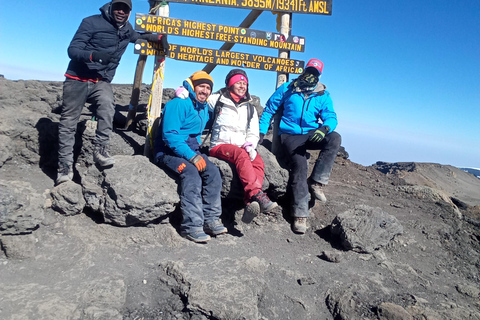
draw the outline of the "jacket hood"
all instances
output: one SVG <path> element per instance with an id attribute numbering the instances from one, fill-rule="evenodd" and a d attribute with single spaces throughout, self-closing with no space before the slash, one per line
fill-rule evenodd
<path id="1" fill-rule="evenodd" d="M 117 24 L 113 16 L 112 11 L 112 7 L 111 2 L 109 2 L 105 4 L 99 9 L 101 13 L 107 21 L 109 21 L 111 24 L 120 28 L 126 25 L 129 21 L 129 19 L 131 12 L 130 12 L 129 16 L 126 21 L 122 26 L 117 26 Z"/>
<path id="2" fill-rule="evenodd" d="M 325 91 L 327 87 L 322 83 L 318 82 L 317 86 L 316 87 L 313 91 L 314 93 L 318 93 L 323 92 Z"/>

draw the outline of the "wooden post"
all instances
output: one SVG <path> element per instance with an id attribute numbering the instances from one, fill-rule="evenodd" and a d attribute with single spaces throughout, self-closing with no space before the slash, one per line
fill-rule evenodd
<path id="1" fill-rule="evenodd" d="M 124 130 L 127 130 L 135 119 L 138 105 L 143 76 L 145 66 L 147 59 L 148 55 L 139 55 L 135 72 L 134 81 L 131 98 L 130 100 L 129 109 L 126 120 Z M 155 1 L 149 1 L 150 6 L 149 13 L 152 14 L 156 14 L 158 9 Z"/>
<path id="2" fill-rule="evenodd" d="M 280 138 L 278 134 L 279 130 L 279 123 L 283 113 L 283 106 L 281 106 L 274 116 L 273 128 L 272 145 L 271 152 L 276 155 L 281 155 Z M 291 35 L 292 15 L 291 13 L 282 13 L 281 16 L 281 24 L 279 32 L 287 38 Z M 284 83 L 288 81 L 288 74 L 278 72 L 277 77 L 276 90 Z M 286 50 L 279 50 L 279 57 L 282 58 L 286 58 L 286 59 L 290 57 L 290 52 Z"/>
<path id="3" fill-rule="evenodd" d="M 239 26 L 241 28 L 249 28 L 255 21 L 263 11 L 261 10 L 252 10 L 249 14 L 242 22 Z M 208 63 L 202 70 L 210 74 L 217 65 L 212 63 Z M 229 50 L 233 47 L 235 43 L 229 42 L 225 42 L 220 48 L 220 50 Z"/>
<path id="4" fill-rule="evenodd" d="M 146 136 L 144 151 L 144 155 L 151 158 L 153 148 L 153 144 L 158 126 L 158 120 L 161 114 L 162 108 L 163 86 L 165 63 L 165 56 L 155 56 L 154 69 L 151 93 L 147 114 L 147 123 L 148 121 Z M 167 17 L 169 16 L 169 5 L 167 4 L 159 7 L 157 14 L 158 16 Z M 161 1 L 150 1 L 150 3 L 155 2 L 155 7 L 160 5 Z"/>
<path id="5" fill-rule="evenodd" d="M 124 131 L 128 129 L 134 120 L 136 115 L 139 99 L 144 69 L 147 59 L 147 55 L 139 55 L 135 72 L 134 81 L 127 117 L 124 128 Z"/>

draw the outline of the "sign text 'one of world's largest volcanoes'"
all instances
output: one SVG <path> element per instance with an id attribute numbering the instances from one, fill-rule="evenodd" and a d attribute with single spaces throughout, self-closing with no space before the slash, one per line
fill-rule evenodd
<path id="1" fill-rule="evenodd" d="M 297 60 L 284 58 L 274 57 L 245 53 L 196 47 L 191 46 L 179 45 L 170 43 L 168 57 L 177 60 L 201 63 L 210 63 L 214 64 L 247 68 L 262 70 L 279 72 L 295 74 L 299 74 L 303 72 L 305 62 L 301 60 Z M 134 53 L 144 55 L 155 55 L 157 56 L 164 55 L 163 49 L 160 44 L 149 42 L 145 40 L 136 40 Z"/>
<path id="2" fill-rule="evenodd" d="M 300 13 L 309 14 L 332 15 L 332 0 L 169 0 L 169 2 L 192 4 L 205 5 L 224 7 L 241 8 L 245 9 L 262 10 L 278 12 Z"/>
<path id="3" fill-rule="evenodd" d="M 154 33 L 162 33 L 172 35 L 227 42 L 286 50 L 304 52 L 305 48 L 305 38 L 291 35 L 287 38 L 279 33 L 269 32 L 245 28 L 222 25 L 210 23 L 194 21 L 136 13 L 135 30 Z"/>

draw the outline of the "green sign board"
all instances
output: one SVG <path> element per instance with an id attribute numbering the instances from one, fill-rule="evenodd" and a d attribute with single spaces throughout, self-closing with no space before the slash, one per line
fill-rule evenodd
<path id="1" fill-rule="evenodd" d="M 170 44 L 167 57 L 177 60 L 192 62 L 205 63 L 263 70 L 295 74 L 299 74 L 303 72 L 305 62 L 301 60 L 288 59 L 245 53 L 188 46 L 174 44 Z M 143 55 L 164 55 L 160 44 L 144 41 L 146 40 L 138 40 L 135 44 L 135 53 Z"/>
<path id="2" fill-rule="evenodd" d="M 305 48 L 305 37 L 291 36 L 287 39 L 279 33 L 268 32 L 238 27 L 186 20 L 136 13 L 135 30 L 153 33 L 160 33 L 211 40 L 258 46 L 262 47 L 295 51 L 304 52 Z"/>
<path id="3" fill-rule="evenodd" d="M 203 5 L 238 8 L 257 10 L 261 10 L 277 12 L 298 13 L 311 14 L 328 15 L 332 15 L 332 0 L 169 0 L 169 2 L 180 3 Z"/>

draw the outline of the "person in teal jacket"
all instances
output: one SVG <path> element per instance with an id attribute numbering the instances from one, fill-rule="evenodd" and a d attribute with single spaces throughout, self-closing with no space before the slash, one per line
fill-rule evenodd
<path id="1" fill-rule="evenodd" d="M 210 239 L 210 235 L 215 236 L 228 232 L 219 218 L 222 212 L 221 203 L 221 195 L 222 181 L 219 169 L 211 162 L 206 155 L 200 152 L 201 135 L 209 119 L 209 112 L 207 100 L 213 88 L 213 81 L 210 75 L 203 71 L 197 71 L 182 83 L 189 96 L 185 99 L 178 97 L 166 103 L 155 143 L 155 162 L 161 167 L 168 169 L 180 178 L 180 208 L 182 212 L 181 235 L 194 242 L 206 242 Z"/>
<path id="2" fill-rule="evenodd" d="M 334 131 L 337 125 L 337 118 L 330 95 L 325 86 L 319 80 L 323 71 L 323 63 L 316 59 L 311 59 L 307 64 L 303 73 L 295 80 L 285 83 L 278 88 L 267 102 L 259 122 L 260 144 L 269 128 L 272 117 L 279 109 L 283 109 L 279 127 L 280 143 L 287 153 L 290 161 L 290 186 L 293 197 L 292 198 L 293 231 L 299 233 L 305 233 L 307 228 L 306 221 L 309 214 L 308 206 L 309 200 L 309 188 L 315 198 L 325 203 L 326 198 L 323 192 L 323 186 L 327 185 L 333 167 L 334 161 L 341 144 L 341 136 Z M 307 179 L 308 164 L 306 155 L 308 149 L 321 151 L 309 178 Z"/>

